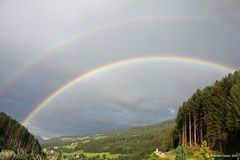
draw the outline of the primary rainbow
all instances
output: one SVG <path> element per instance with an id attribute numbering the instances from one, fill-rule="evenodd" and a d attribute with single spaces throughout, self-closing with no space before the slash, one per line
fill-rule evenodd
<path id="1" fill-rule="evenodd" d="M 190 57 L 182 56 L 170 55 L 172 56 L 163 55 L 159 55 L 161 56 L 148 56 L 136 57 L 118 61 L 98 67 L 81 74 L 75 78 L 67 82 L 58 88 L 47 96 L 34 107 L 31 112 L 28 113 L 26 117 L 22 120 L 21 124 L 25 124 L 45 106 L 56 97 L 58 96 L 68 89 L 72 87 L 78 83 L 82 80 L 93 75 L 104 71 L 110 69 L 120 66 L 132 63 L 140 62 L 153 61 L 165 61 L 169 60 L 174 61 L 186 62 L 204 65 L 210 66 L 224 70 L 228 72 L 233 72 L 238 69 L 236 69 L 226 65 L 207 60 Z"/>

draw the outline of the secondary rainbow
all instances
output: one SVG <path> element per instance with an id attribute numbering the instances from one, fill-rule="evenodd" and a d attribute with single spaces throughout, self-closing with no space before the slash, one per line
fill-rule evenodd
<path id="1" fill-rule="evenodd" d="M 182 56 L 170 55 L 172 56 L 163 55 L 159 55 L 161 56 L 148 56 L 136 57 L 118 61 L 116 61 L 112 63 L 100 66 L 79 75 L 75 78 L 69 81 L 58 88 L 47 96 L 34 107 L 31 112 L 28 113 L 26 117 L 22 120 L 21 124 L 25 125 L 31 118 L 35 115 L 50 102 L 55 98 L 61 94 L 68 89 L 72 87 L 84 79 L 90 77 L 95 74 L 103 72 L 109 69 L 112 69 L 116 67 L 121 66 L 128 64 L 131 64 L 139 62 L 156 61 L 168 61 L 166 60 L 185 62 L 197 64 L 210 66 L 213 67 L 218 68 L 227 72 L 233 72 L 238 69 L 222 64 L 207 60 L 190 57 Z"/>
<path id="2" fill-rule="evenodd" d="M 106 32 L 113 29 L 129 26 L 133 25 L 137 23 L 144 23 L 148 21 L 154 21 L 158 20 L 165 21 L 169 20 L 167 21 L 173 20 L 171 21 L 181 20 L 180 16 L 176 19 L 170 19 L 170 20 L 165 17 L 153 16 L 148 16 L 150 17 L 145 17 L 140 19 L 130 20 L 126 20 L 103 25 L 92 28 L 91 28 L 76 36 L 74 36 L 66 41 L 63 41 L 63 43 L 60 43 L 53 47 L 48 49 L 44 52 L 42 53 L 32 61 L 26 64 L 21 67 L 12 75 L 8 78 L 2 86 L 0 86 L 0 94 L 6 90 L 9 86 L 15 82 L 24 75 L 27 71 L 31 69 L 36 65 L 48 58 L 52 55 L 57 54 L 59 50 L 60 51 L 69 46 L 78 42 L 85 40 L 85 38 L 95 35 L 102 32 Z"/>
<path id="3" fill-rule="evenodd" d="M 73 44 L 79 41 L 83 40 L 89 36 L 97 34 L 102 32 L 107 31 L 115 27 L 122 26 L 120 25 L 125 25 L 125 23 L 122 22 L 123 23 L 115 23 L 108 25 L 100 26 L 93 29 L 91 29 L 75 37 L 71 38 L 67 41 L 62 42 L 64 43 L 59 43 L 59 44 L 53 47 L 48 49 L 39 56 L 37 57 L 32 61 L 31 62 L 24 65 L 17 70 L 16 73 L 9 77 L 9 79 L 1 86 L 0 87 L 0 94 L 6 90 L 11 84 L 15 82 L 23 75 L 29 70 L 33 68 L 34 66 L 48 58 L 52 55 L 53 55 Z"/>

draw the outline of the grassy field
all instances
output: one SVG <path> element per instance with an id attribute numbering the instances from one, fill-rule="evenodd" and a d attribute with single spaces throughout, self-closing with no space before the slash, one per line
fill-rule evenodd
<path id="1" fill-rule="evenodd" d="M 55 141 L 58 142 L 63 142 L 63 145 L 59 144 L 61 145 L 56 144 L 56 146 L 53 146 L 49 148 L 48 147 L 44 148 L 44 151 L 47 153 L 49 153 L 50 150 L 55 149 L 53 150 L 58 149 L 62 150 L 62 154 L 65 156 L 72 156 L 81 155 L 85 155 L 85 156 L 90 158 L 98 156 L 103 157 L 104 154 L 105 156 L 105 157 L 110 159 L 117 158 L 121 155 L 124 156 L 123 154 L 112 154 L 108 152 L 94 153 L 86 152 L 82 150 L 80 150 L 72 152 L 64 152 L 64 149 L 74 149 L 80 143 L 85 144 L 83 143 L 88 143 L 93 140 L 98 140 L 103 138 L 107 138 L 107 136 L 102 134 L 96 134 L 96 135 L 80 137 L 60 137 L 56 139 L 50 140 L 51 142 L 55 143 Z"/>
<path id="2" fill-rule="evenodd" d="M 111 158 L 109 159 L 116 158 L 117 158 L 122 155 L 123 156 L 125 155 L 121 154 L 112 154 L 108 152 L 96 153 L 91 153 L 82 151 L 84 150 L 79 150 L 79 151 L 68 153 L 63 153 L 63 155 L 70 156 L 70 155 L 73 156 L 83 154 L 88 157 L 90 158 L 92 157 L 96 157 L 98 155 L 101 157 L 103 157 L 104 153 L 106 156 L 106 158 Z"/>
<path id="3" fill-rule="evenodd" d="M 62 146 L 65 148 L 70 149 L 74 149 L 77 145 L 79 143 L 72 143 L 69 145 Z"/>

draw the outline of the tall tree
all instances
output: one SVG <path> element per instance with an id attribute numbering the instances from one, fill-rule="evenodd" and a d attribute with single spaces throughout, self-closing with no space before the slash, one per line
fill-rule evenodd
<path id="1" fill-rule="evenodd" d="M 194 115 L 194 146 L 198 145 L 197 144 L 197 127 L 196 120 L 197 122 L 196 117 L 198 116 Z"/>
<path id="2" fill-rule="evenodd" d="M 192 142 L 192 138 L 191 129 L 192 131 L 191 124 L 191 112 L 189 112 L 189 146 L 193 145 L 192 144 L 192 143 L 191 140 Z"/>

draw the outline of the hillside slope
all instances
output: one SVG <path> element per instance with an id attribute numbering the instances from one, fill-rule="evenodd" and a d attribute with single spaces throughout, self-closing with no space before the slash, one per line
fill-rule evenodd
<path id="1" fill-rule="evenodd" d="M 129 157 L 129 159 L 141 159 L 153 152 L 156 148 L 160 148 L 162 150 L 167 150 L 172 147 L 172 143 L 173 129 L 175 126 L 175 120 L 170 120 L 158 124 L 141 127 L 136 127 L 107 133 L 88 136 L 82 137 L 72 136 L 74 137 L 61 137 L 48 140 L 43 143 L 43 147 L 48 150 L 54 150 L 58 152 L 63 151 L 61 152 L 68 153 L 77 153 L 74 151 L 79 151 L 81 150 L 85 152 L 92 153 L 99 153 L 108 152 L 112 154 L 120 154 Z"/>
<path id="2" fill-rule="evenodd" d="M 0 112 L 0 151 L 3 150 L 12 150 L 16 152 L 20 151 L 18 150 L 23 150 L 27 152 L 28 154 L 39 155 L 43 156 L 44 155 L 41 150 L 41 146 L 40 145 L 33 135 L 29 133 L 27 129 L 20 124 L 15 120 L 14 120 L 9 116 L 2 112 Z"/>

